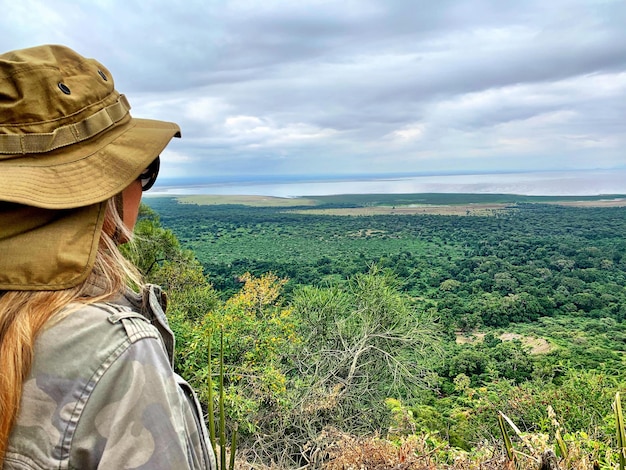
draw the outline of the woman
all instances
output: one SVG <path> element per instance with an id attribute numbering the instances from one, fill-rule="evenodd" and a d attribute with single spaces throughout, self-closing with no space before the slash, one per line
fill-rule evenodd
<path id="1" fill-rule="evenodd" d="M 158 173 L 160 151 L 180 132 L 177 124 L 131 118 L 127 99 L 115 90 L 111 74 L 99 63 L 62 46 L 43 46 L 0 54 L 0 469 L 78 468 L 130 468 L 163 469 L 214 468 L 214 460 L 201 412 L 192 390 L 172 371 L 173 337 L 163 314 L 164 298 L 158 286 L 143 285 L 135 268 L 121 256 L 117 245 L 128 241 L 136 220 L 142 191 L 151 188 Z M 140 286 L 137 294 L 127 286 Z"/>

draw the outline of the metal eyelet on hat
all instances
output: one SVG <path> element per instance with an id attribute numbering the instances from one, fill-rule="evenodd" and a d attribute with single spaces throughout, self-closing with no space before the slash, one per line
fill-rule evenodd
<path id="1" fill-rule="evenodd" d="M 108 81 L 108 79 L 104 72 L 102 72 L 99 68 L 98 71 L 97 71 L 100 76 L 104 81 Z"/>
<path id="2" fill-rule="evenodd" d="M 59 88 L 64 94 L 69 95 L 71 94 L 71 91 L 68 86 L 61 82 L 59 82 L 58 85 Z"/>

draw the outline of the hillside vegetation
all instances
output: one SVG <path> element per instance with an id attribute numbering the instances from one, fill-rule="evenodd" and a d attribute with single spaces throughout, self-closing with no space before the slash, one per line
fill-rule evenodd
<path id="1" fill-rule="evenodd" d="M 216 352 L 223 331 L 228 429 L 238 428 L 240 468 L 502 468 L 509 464 L 497 412 L 502 412 L 520 431 L 512 432 L 518 468 L 539 468 L 535 457 L 554 449 L 563 468 L 619 468 L 613 405 L 616 393 L 626 389 L 623 373 L 626 344 L 626 208 L 560 206 L 558 198 L 530 198 L 501 195 L 370 195 L 316 198 L 316 205 L 267 206 L 182 204 L 171 198 L 149 198 L 137 228 L 140 241 L 133 256 L 150 280 L 163 284 L 170 292 L 170 320 L 178 338 L 177 370 L 195 385 L 204 403 L 208 401 L 207 376 L 217 365 L 215 354 L 209 362 L 208 345 Z M 386 214 L 335 217 L 317 211 L 385 206 L 399 208 L 414 204 L 481 204 L 503 204 L 501 210 L 458 215 Z"/>

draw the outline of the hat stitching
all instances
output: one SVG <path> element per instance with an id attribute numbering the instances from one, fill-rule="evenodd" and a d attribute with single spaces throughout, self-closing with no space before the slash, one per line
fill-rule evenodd
<path id="1" fill-rule="evenodd" d="M 58 67 L 49 65 L 25 65 L 24 67 L 4 74 L 0 75 L 0 81 L 8 80 L 16 76 L 16 75 L 20 75 L 33 72 L 33 70 L 42 69 L 54 70 L 55 71 L 60 72 L 60 69 Z"/>
<path id="2" fill-rule="evenodd" d="M 68 62 L 60 66 L 39 63 L 37 64 L 31 64 L 24 62 L 20 63 L 19 68 L 12 68 L 11 71 L 4 71 L 5 73 L 0 76 L 0 80 L 4 80 L 19 74 L 31 72 L 38 69 L 45 70 L 45 69 L 57 71 L 61 76 L 63 71 L 69 72 L 84 71 L 88 69 L 107 69 L 101 64 L 100 64 L 94 59 L 83 58 L 83 60 L 79 60 L 74 64 Z M 88 65 L 88 67 L 84 67 L 84 65 Z"/>
<path id="3" fill-rule="evenodd" d="M 77 155 L 70 152 L 63 152 L 63 148 L 55 149 L 48 153 L 17 155 L 0 155 L 0 165 L 6 165 L 11 168 L 16 169 L 46 168 L 61 167 L 68 165 L 72 165 L 85 159 L 104 149 L 111 143 L 136 126 L 138 120 L 131 118 L 128 113 L 124 118 L 116 123 L 104 132 L 94 136 L 94 143 L 98 147 L 85 154 L 81 153 Z M 84 145 L 91 145 L 92 141 L 87 140 L 82 142 L 80 148 L 84 148 Z M 57 160 L 60 158 L 63 160 L 52 163 L 46 160 L 52 159 Z M 99 144 L 95 139 L 102 139 Z M 144 129 L 149 132 L 153 129 Z M 63 159 L 64 155 L 68 159 Z"/>
<path id="4" fill-rule="evenodd" d="M 112 96 L 122 96 L 116 90 L 112 90 L 108 95 L 98 101 L 76 111 L 70 114 L 65 115 L 60 117 L 48 120 L 40 121 L 26 121 L 18 123 L 0 123 L 0 128 L 17 128 L 25 126 L 33 126 L 46 124 L 64 120 L 69 119 L 79 114 L 87 111 L 91 108 L 100 106 L 104 101 L 111 99 Z"/>
<path id="5" fill-rule="evenodd" d="M 76 203 L 83 201 L 90 201 L 96 198 L 98 199 L 109 194 L 112 188 L 120 184 L 116 184 L 105 187 L 100 186 L 94 187 L 92 192 L 82 197 L 79 195 L 74 195 L 72 200 Z M 72 161 L 48 165 L 44 168 L 59 168 L 69 165 L 75 165 L 76 163 L 89 158 L 101 151 L 105 150 L 105 148 L 100 148 L 82 157 Z M 49 179 L 41 175 L 34 174 L 30 176 L 31 182 L 37 182 L 42 186 L 48 186 Z M 21 192 L 24 195 L 29 197 L 34 200 L 38 200 L 42 202 L 46 202 L 47 198 L 36 198 L 28 185 L 24 184 L 24 188 Z M 138 121 L 134 120 L 129 123 L 128 128 L 114 138 L 115 141 L 136 127 Z M 18 168 L 32 168 L 32 165 L 17 165 Z M 14 187 L 14 194 L 19 194 L 21 191 Z M 123 172 L 124 177 L 134 172 Z M 83 170 L 76 170 L 76 174 L 81 174 Z M 137 175 L 144 169 L 134 170 L 138 171 Z M 68 170 L 61 170 L 67 174 Z M 53 184 L 49 186 L 58 186 L 58 184 Z M 153 129 L 145 129 L 149 131 Z M 124 185 L 121 185 L 123 190 Z"/>

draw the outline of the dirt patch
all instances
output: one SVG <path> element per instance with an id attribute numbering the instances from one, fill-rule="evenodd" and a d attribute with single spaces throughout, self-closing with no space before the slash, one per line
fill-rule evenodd
<path id="1" fill-rule="evenodd" d="M 530 347 L 530 354 L 535 355 L 542 354 L 546 354 L 552 351 L 554 348 L 548 341 L 543 338 L 527 336 L 515 333 L 503 333 L 498 338 L 504 341 L 520 340 L 524 346 Z M 471 333 L 469 334 L 458 332 L 456 334 L 456 344 L 465 344 L 479 342 L 483 342 L 486 333 Z"/>
<path id="2" fill-rule="evenodd" d="M 543 354 L 551 352 L 553 348 L 548 341 L 542 338 L 533 337 L 525 336 L 519 334 L 513 333 L 504 333 L 498 337 L 503 341 L 519 340 L 526 346 L 531 347 L 530 354 Z"/>
<path id="3" fill-rule="evenodd" d="M 626 198 L 617 198 L 615 199 L 598 200 L 582 201 L 564 201 L 550 202 L 550 204 L 573 207 L 626 207 Z"/>
<path id="4" fill-rule="evenodd" d="M 478 342 L 483 342 L 485 335 L 485 333 L 477 333 L 469 334 L 458 332 L 456 334 L 456 344 L 466 344 Z"/>
<path id="5" fill-rule="evenodd" d="M 383 230 L 371 229 L 363 229 L 358 231 L 349 233 L 346 235 L 355 238 L 365 238 L 373 236 L 382 235 L 383 235 L 387 232 Z"/>

